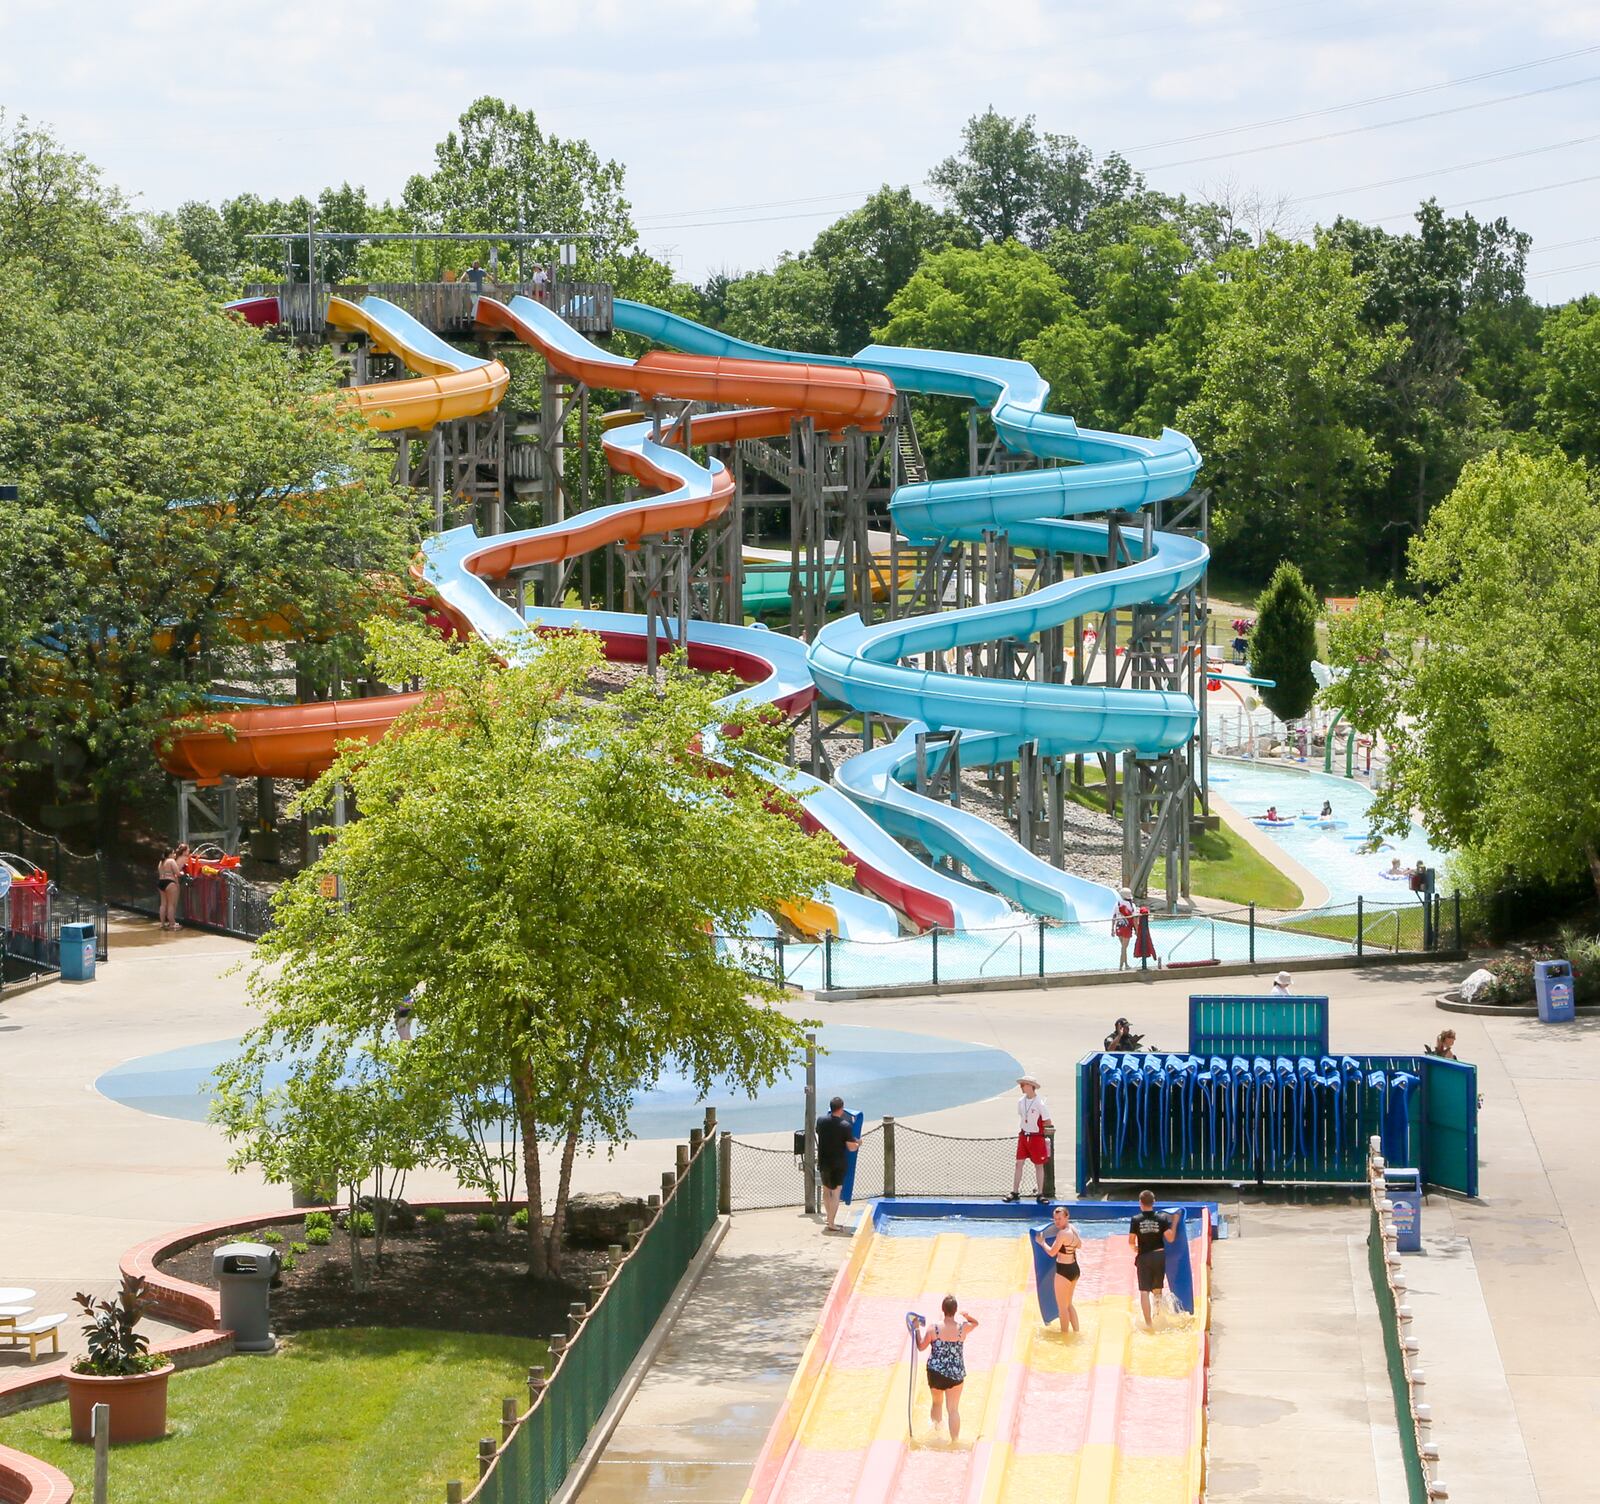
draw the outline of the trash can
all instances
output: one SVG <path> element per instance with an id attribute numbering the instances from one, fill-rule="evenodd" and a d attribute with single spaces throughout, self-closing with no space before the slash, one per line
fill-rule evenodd
<path id="1" fill-rule="evenodd" d="M 61 924 L 59 932 L 59 969 L 62 980 L 87 982 L 96 979 L 96 930 L 93 922 L 70 922 Z"/>
<path id="2" fill-rule="evenodd" d="M 276 1250 L 264 1244 L 237 1242 L 218 1247 L 213 1256 L 213 1273 L 220 1290 L 220 1326 L 233 1332 L 235 1351 L 245 1353 L 271 1353 L 277 1345 L 269 1327 L 269 1285 L 279 1271 L 281 1260 Z"/>
<path id="3" fill-rule="evenodd" d="M 1575 999 L 1572 975 L 1569 962 L 1563 959 L 1534 963 L 1534 984 L 1538 1015 L 1541 1021 L 1548 1023 L 1570 1021 L 1575 1018 Z"/>
<path id="4" fill-rule="evenodd" d="M 1415 1253 L 1421 1250 L 1422 1189 L 1419 1169 L 1389 1166 L 1385 1172 L 1386 1195 L 1393 1205 L 1393 1216 L 1397 1233 L 1397 1250 L 1401 1253 Z"/>

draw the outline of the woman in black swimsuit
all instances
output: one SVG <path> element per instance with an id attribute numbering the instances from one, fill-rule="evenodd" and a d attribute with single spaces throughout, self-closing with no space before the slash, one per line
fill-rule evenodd
<path id="1" fill-rule="evenodd" d="M 1070 1211 L 1064 1206 L 1056 1206 L 1053 1212 L 1054 1228 L 1037 1233 L 1037 1242 L 1055 1259 L 1054 1288 L 1062 1333 L 1080 1330 L 1080 1324 L 1074 1305 L 1076 1283 L 1081 1273 L 1077 1255 L 1083 1240 L 1070 1222 Z"/>
<path id="2" fill-rule="evenodd" d="M 157 884 L 158 888 L 158 905 L 161 930 L 177 930 L 176 912 L 179 889 L 178 883 L 180 868 L 174 849 L 167 849 L 158 866 Z"/>

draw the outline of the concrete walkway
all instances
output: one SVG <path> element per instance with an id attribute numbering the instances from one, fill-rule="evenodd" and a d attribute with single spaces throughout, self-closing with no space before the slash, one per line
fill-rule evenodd
<path id="1" fill-rule="evenodd" d="M 848 1238 L 820 1236 L 817 1221 L 791 1209 L 743 1213 L 733 1218 L 729 1233 L 628 1408 L 579 1498 L 580 1504 L 632 1504 L 647 1498 L 656 1504 L 738 1504 L 766 1434 L 786 1392 L 817 1315 L 850 1244 Z"/>
<path id="2" fill-rule="evenodd" d="M 1550 1030 L 1529 1019 L 1442 1015 L 1431 1000 L 1466 969 L 1378 966 L 1309 976 L 1300 990 L 1332 992 L 1335 1049 L 1415 1052 L 1447 1023 L 1458 1029 L 1460 1057 L 1480 1063 L 1482 1202 L 1430 1196 L 1424 1212 L 1428 1251 L 1409 1261 L 1416 1320 L 1452 1498 L 1557 1501 L 1587 1496 L 1600 1472 L 1600 1217 L 1600 1159 L 1589 1146 L 1600 1083 L 1600 1018 Z M 92 1084 L 105 1069 L 139 1055 L 241 1035 L 255 1020 L 233 965 L 248 955 L 245 945 L 204 935 L 162 936 L 152 924 L 117 924 L 111 960 L 90 987 L 51 983 L 0 997 L 0 1282 L 44 1289 L 108 1284 L 126 1247 L 174 1226 L 258 1210 L 287 1199 L 251 1171 L 229 1172 L 227 1145 L 211 1126 L 145 1116 L 99 1096 Z M 1363 1252 L 1367 1213 L 1357 1199 L 1260 1202 L 1222 1195 L 1241 1236 L 1217 1244 L 1211 1498 L 1285 1501 L 1389 1498 L 1392 1422 L 1380 1353 L 1371 1350 Z M 753 1456 L 801 1351 L 845 1240 L 822 1240 L 795 1213 L 741 1214 L 656 1371 L 641 1389 L 590 1489 L 622 1489 L 629 1471 L 671 1500 L 736 1498 L 744 1482 L 736 1464 Z M 1203 975 L 1151 976 L 1125 985 L 792 1006 L 795 1015 L 977 1041 L 1007 1049 L 1041 1077 L 1061 1125 L 1061 1164 L 1071 1165 L 1071 1070 L 1120 1012 L 1163 1047 L 1184 1042 L 1188 992 L 1208 989 Z M 671 1144 L 652 1140 L 578 1162 L 579 1188 L 655 1189 Z M 1015 1125 L 1008 1095 L 907 1120 L 930 1131 L 1001 1136 Z M 447 1182 L 418 1179 L 419 1196 Z"/>

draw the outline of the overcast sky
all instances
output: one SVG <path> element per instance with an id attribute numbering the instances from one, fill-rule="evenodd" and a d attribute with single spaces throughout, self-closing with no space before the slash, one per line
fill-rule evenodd
<path id="1" fill-rule="evenodd" d="M 1297 197 L 1290 211 L 1304 227 L 1344 212 L 1401 230 L 1424 195 L 1488 218 L 1502 212 L 1536 237 L 1529 289 L 1551 302 L 1600 286 L 1600 3 L 1554 0 L 1125 0 L 1120 5 L 980 0 L 574 0 L 469 6 L 447 0 L 275 0 L 247 7 L 226 0 L 0 1 L 0 107 L 47 124 L 150 208 L 247 191 L 284 196 L 347 180 L 392 197 L 472 99 L 487 92 L 534 109 L 547 131 L 581 137 L 623 164 L 644 242 L 688 277 L 771 264 L 885 181 L 924 188 L 928 167 L 955 148 L 963 120 L 989 105 L 1128 158 L 1160 189 L 1201 193 L 1220 187 Z"/>

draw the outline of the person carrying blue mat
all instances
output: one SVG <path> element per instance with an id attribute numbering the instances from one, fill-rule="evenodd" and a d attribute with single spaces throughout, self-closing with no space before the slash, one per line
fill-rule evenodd
<path id="1" fill-rule="evenodd" d="M 1053 1209 L 1052 1223 L 1034 1230 L 1034 1267 L 1041 1312 L 1047 1325 L 1053 1319 L 1058 1320 L 1063 1335 L 1081 1329 L 1074 1303 L 1076 1285 L 1082 1273 L 1077 1254 L 1083 1245 L 1082 1237 L 1071 1224 L 1069 1208 L 1059 1204 Z"/>
<path id="2" fill-rule="evenodd" d="M 836 1096 L 831 1099 L 829 1112 L 818 1119 L 815 1126 L 817 1174 L 822 1186 L 826 1233 L 848 1232 L 836 1225 L 846 1180 L 852 1176 L 854 1152 L 859 1149 L 860 1114 L 847 1115 L 843 1098 Z"/>
<path id="3" fill-rule="evenodd" d="M 1159 1303 L 1167 1278 L 1167 1246 L 1175 1241 L 1182 1216 L 1156 1211 L 1153 1192 L 1146 1190 L 1139 1197 L 1139 1210 L 1130 1220 L 1128 1242 L 1134 1253 L 1141 1311 L 1146 1329 L 1153 1330 L 1154 1306 Z M 1185 1256 L 1184 1267 L 1188 1273 L 1188 1264 Z"/>

